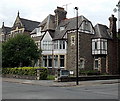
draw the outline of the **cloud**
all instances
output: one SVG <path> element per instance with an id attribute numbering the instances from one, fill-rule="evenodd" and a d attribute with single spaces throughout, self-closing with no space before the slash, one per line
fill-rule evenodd
<path id="1" fill-rule="evenodd" d="M 5 24 L 5 25 L 12 26 L 14 22 L 17 15 L 18 9 L 20 12 L 20 16 L 23 18 L 29 19 L 37 21 L 41 21 L 49 14 L 54 14 L 54 11 L 58 5 L 59 6 L 64 7 L 66 10 L 66 6 L 62 6 L 65 5 L 67 5 L 67 16 L 69 18 L 74 17 L 76 15 L 75 12 L 74 7 L 79 7 L 79 15 L 83 15 L 95 24 L 98 23 L 108 24 L 108 17 L 113 13 L 113 9 L 114 9 L 118 1 L 119 0 L 91 0 L 93 1 L 87 0 L 1 0 L 0 5 L 0 26 L 4 20 Z"/>

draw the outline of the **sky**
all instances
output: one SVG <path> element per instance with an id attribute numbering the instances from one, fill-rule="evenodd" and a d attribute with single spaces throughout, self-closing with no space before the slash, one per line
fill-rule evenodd
<path id="1" fill-rule="evenodd" d="M 46 16 L 50 14 L 54 15 L 54 10 L 58 7 L 56 6 L 63 7 L 67 10 L 67 18 L 72 18 L 76 16 L 76 12 L 74 8 L 76 7 L 80 8 L 78 10 L 79 16 L 82 15 L 84 16 L 93 23 L 93 26 L 98 23 L 103 24 L 109 26 L 109 22 L 108 18 L 113 14 L 117 17 L 117 11 L 115 14 L 113 11 L 114 8 L 116 8 L 116 4 L 117 4 L 119 0 L 0 0 L 0 27 L 2 26 L 2 22 L 4 22 L 5 26 L 7 26 L 12 27 L 16 18 L 18 10 L 20 14 L 21 19 L 22 18 L 28 19 L 30 20 L 39 21 L 39 22 L 43 21 Z M 65 6 L 66 5 L 68 6 Z"/>

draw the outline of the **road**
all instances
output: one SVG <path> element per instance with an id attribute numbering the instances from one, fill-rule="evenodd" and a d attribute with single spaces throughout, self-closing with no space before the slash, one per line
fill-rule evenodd
<path id="1" fill-rule="evenodd" d="M 2 98 L 5 99 L 118 99 L 118 85 L 117 83 L 113 84 L 106 84 L 85 86 L 81 86 L 65 87 L 48 87 L 37 85 L 23 84 L 17 83 L 3 82 L 2 85 Z"/>

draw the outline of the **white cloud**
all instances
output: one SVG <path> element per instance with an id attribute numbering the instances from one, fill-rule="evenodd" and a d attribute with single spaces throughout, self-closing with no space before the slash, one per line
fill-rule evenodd
<path id="1" fill-rule="evenodd" d="M 57 6 L 62 6 L 66 8 L 66 7 L 62 5 L 64 5 L 68 4 L 67 9 L 67 16 L 68 18 L 73 17 L 75 16 L 75 12 L 73 8 L 76 6 L 79 7 L 79 15 L 83 15 L 91 21 L 94 23 L 92 24 L 100 23 L 109 25 L 108 24 L 108 17 L 113 13 L 113 9 L 114 9 L 118 1 L 119 0 L 91 0 L 93 1 L 87 0 L 1 0 L 0 5 L 0 25 L 2 25 L 3 20 L 7 26 L 12 26 L 14 22 L 17 15 L 18 9 L 20 12 L 20 16 L 23 18 L 39 21 L 41 21 L 49 14 L 54 14 L 54 10 L 55 10 Z"/>

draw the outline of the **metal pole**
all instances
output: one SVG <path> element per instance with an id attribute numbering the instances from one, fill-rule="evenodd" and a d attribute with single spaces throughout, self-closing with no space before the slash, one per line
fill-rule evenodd
<path id="1" fill-rule="evenodd" d="M 78 7 L 75 7 L 76 11 L 76 85 L 78 85 Z"/>
<path id="2" fill-rule="evenodd" d="M 55 74 L 54 67 L 54 43 L 52 41 L 52 74 L 54 75 Z"/>

